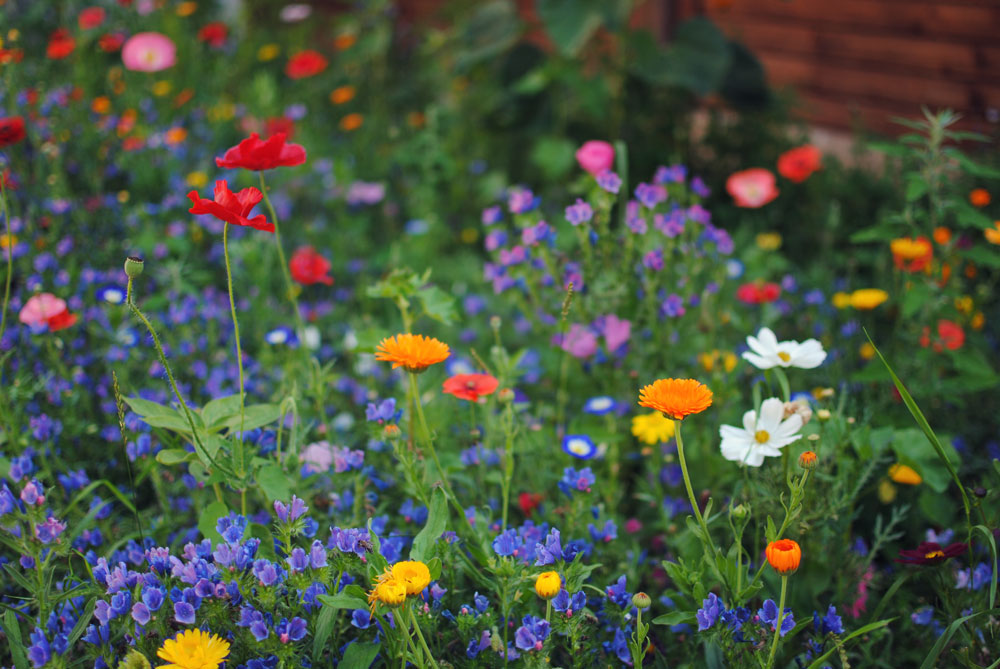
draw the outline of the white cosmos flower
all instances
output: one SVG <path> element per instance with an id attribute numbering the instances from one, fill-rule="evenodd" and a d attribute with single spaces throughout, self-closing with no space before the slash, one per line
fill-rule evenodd
<path id="1" fill-rule="evenodd" d="M 756 411 L 750 410 L 743 415 L 743 428 L 725 425 L 720 428 L 721 446 L 722 455 L 728 460 L 740 462 L 750 466 L 759 467 L 763 462 L 765 456 L 781 456 L 781 448 L 798 440 L 801 436 L 798 432 L 803 424 L 801 416 L 796 413 L 784 420 L 784 402 L 777 398 L 769 398 L 762 403 L 759 418 Z"/>
<path id="2" fill-rule="evenodd" d="M 748 336 L 746 341 L 751 351 L 743 352 L 742 357 L 758 368 L 766 370 L 776 366 L 809 369 L 817 367 L 824 361 L 827 355 L 820 342 L 814 339 L 809 339 L 801 343 L 792 340 L 779 342 L 771 329 L 764 327 L 758 332 L 757 337 Z"/>

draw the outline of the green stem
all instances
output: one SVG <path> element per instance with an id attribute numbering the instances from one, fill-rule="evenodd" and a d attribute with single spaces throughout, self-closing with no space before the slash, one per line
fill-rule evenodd
<path id="1" fill-rule="evenodd" d="M 234 330 L 235 341 L 239 374 L 240 396 L 240 440 L 242 440 L 245 422 L 245 389 L 244 374 L 238 321 L 235 306 L 230 258 L 228 248 L 228 232 L 229 224 L 227 221 L 224 225 L 223 241 L 225 265 L 226 269 L 228 293 Z M 240 465 L 240 470 L 242 473 L 243 465 L 241 452 Z"/>
<path id="2" fill-rule="evenodd" d="M 409 625 L 404 619 L 398 607 L 393 610 L 393 615 L 396 621 L 397 626 L 404 631 L 406 642 L 403 647 L 401 655 L 401 669 L 405 669 L 406 665 L 406 647 L 408 646 L 413 654 L 413 658 L 423 667 L 423 659 L 421 654 L 414 641 L 410 632 Z"/>
<path id="3" fill-rule="evenodd" d="M 513 407 L 511 402 L 507 407 L 505 427 L 504 473 L 502 495 L 503 499 L 502 504 L 502 532 L 507 531 L 509 508 L 510 493 L 514 470 Z"/>
<path id="4" fill-rule="evenodd" d="M 412 605 L 409 609 L 410 619 L 422 647 L 433 668 L 438 669 L 438 665 L 435 660 L 432 653 L 427 644 L 421 630 L 413 610 Z"/>
<path id="5" fill-rule="evenodd" d="M 701 512 L 693 491 L 684 453 L 684 446 L 681 432 L 682 420 L 676 420 L 675 438 L 677 443 L 678 459 L 682 471 L 682 475 L 693 513 L 702 530 L 702 542 L 710 567 L 723 586 L 725 582 L 715 561 L 716 551 L 711 539 L 707 524 Z"/>
<path id="6" fill-rule="evenodd" d="M 262 193 L 264 202 L 268 210 L 275 228 L 275 242 L 286 286 L 287 295 L 293 306 L 295 316 L 298 327 L 300 340 L 302 340 L 304 350 L 304 332 L 305 326 L 295 294 L 294 286 L 281 242 L 279 222 L 272 204 L 267 193 L 267 189 L 263 175 L 263 171 L 259 171 L 260 189 Z"/>
<path id="7" fill-rule="evenodd" d="M 0 338 L 1 340 L 5 330 L 7 313 L 7 309 L 9 304 L 12 279 L 12 254 L 13 240 L 10 223 L 10 216 L 7 204 L 7 199 L 5 187 L 5 182 L 1 172 L 0 175 L 0 204 L 2 204 L 3 213 L 6 227 L 6 239 L 7 267 L 3 302 L 0 308 Z"/>
<path id="8" fill-rule="evenodd" d="M 781 635 L 781 626 L 786 598 L 787 585 L 788 575 L 782 575 L 782 581 L 777 620 L 776 623 L 774 637 L 767 664 L 767 669 L 772 669 L 775 658 L 777 649 Z"/>

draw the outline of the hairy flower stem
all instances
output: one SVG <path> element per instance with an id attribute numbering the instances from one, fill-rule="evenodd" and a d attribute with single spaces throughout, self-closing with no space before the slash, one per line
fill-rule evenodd
<path id="1" fill-rule="evenodd" d="M 410 620 L 427 658 L 434 669 L 438 669 L 438 665 L 435 660 L 422 633 L 421 629 L 417 620 L 412 605 L 409 609 Z"/>
<path id="2" fill-rule="evenodd" d="M 419 648 L 418 648 L 413 640 L 408 624 L 400 612 L 400 607 L 393 609 L 393 616 L 398 627 L 403 630 L 406 640 L 401 655 L 401 669 L 406 669 L 406 648 L 409 647 L 414 659 L 420 667 L 424 666 L 423 658 Z"/>
<path id="3" fill-rule="evenodd" d="M 304 337 L 305 325 L 298 304 L 294 286 L 281 241 L 279 221 L 268 194 L 264 178 L 263 171 L 259 171 L 260 189 L 262 193 L 264 202 L 271 217 L 271 221 L 275 227 L 275 242 L 283 275 L 285 280 L 287 296 L 293 306 L 300 339 Z M 303 350 L 305 348 L 303 340 Z"/>
<path id="4" fill-rule="evenodd" d="M 788 576 L 784 573 L 782 580 L 779 604 L 774 636 L 766 668 L 771 669 L 773 666 L 781 634 L 781 628 L 786 598 L 787 584 Z"/>
<path id="5" fill-rule="evenodd" d="M 245 420 L 245 384 L 239 328 L 234 299 L 231 266 L 228 248 L 228 234 L 229 222 L 224 223 L 223 242 L 224 255 L 227 278 L 227 286 L 234 331 L 239 377 L 240 407 L 240 428 L 239 435 L 234 444 L 237 453 L 236 457 L 239 477 L 243 478 L 246 473 L 244 469 L 244 445 L 243 441 Z M 246 489 L 242 483 L 240 488 L 241 502 L 241 513 L 246 515 Z"/>
<path id="6" fill-rule="evenodd" d="M 693 491 L 684 454 L 684 446 L 681 432 L 682 420 L 677 420 L 675 434 L 677 445 L 678 458 L 685 486 L 694 515 L 702 530 L 702 544 L 710 567 L 721 584 L 725 585 L 725 580 L 720 572 L 715 559 L 716 551 L 709 532 L 707 524 L 701 512 Z"/>

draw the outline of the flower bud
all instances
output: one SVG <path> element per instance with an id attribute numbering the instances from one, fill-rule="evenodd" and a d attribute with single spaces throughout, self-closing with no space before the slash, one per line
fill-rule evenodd
<path id="1" fill-rule="evenodd" d="M 128 256 L 123 267 L 128 278 L 133 279 L 141 275 L 144 268 L 144 262 L 141 258 L 134 256 Z"/>
<path id="2" fill-rule="evenodd" d="M 784 402 L 784 418 L 788 418 L 794 415 L 798 415 L 801 417 L 803 425 L 807 424 L 811 419 L 813 415 L 813 411 L 805 401 Z"/>
<path id="3" fill-rule="evenodd" d="M 633 595 L 632 600 L 632 604 L 639 609 L 644 609 L 648 608 L 652 604 L 651 599 L 649 595 L 643 592 L 638 592 Z"/>
<path id="4" fill-rule="evenodd" d="M 151 665 L 150 661 L 138 651 L 133 649 L 122 661 L 119 665 L 119 669 L 150 669 Z"/>
<path id="5" fill-rule="evenodd" d="M 383 433 L 386 439 L 394 439 L 400 437 L 400 429 L 397 425 L 389 423 L 384 426 Z"/>
<path id="6" fill-rule="evenodd" d="M 746 518 L 750 513 L 750 509 L 749 505 L 744 504 L 740 504 L 731 509 L 731 516 L 738 520 L 742 520 Z"/>
<path id="7" fill-rule="evenodd" d="M 817 454 L 813 451 L 807 450 L 800 454 L 798 461 L 800 467 L 806 470 L 810 470 L 815 468 L 818 460 Z"/>
<path id="8" fill-rule="evenodd" d="M 547 571 L 538 576 L 535 583 L 535 590 L 537 595 L 541 598 L 546 600 L 551 599 L 557 595 L 562 587 L 562 580 L 558 573 L 554 571 Z"/>
<path id="9" fill-rule="evenodd" d="M 799 567 L 801 559 L 801 549 L 797 542 L 789 539 L 782 539 L 769 543 L 765 551 L 766 558 L 771 567 L 781 575 L 787 575 L 795 572 Z"/>
<path id="10" fill-rule="evenodd" d="M 515 395 L 513 390 L 509 388 L 504 388 L 498 392 L 497 399 L 502 404 L 507 404 L 511 403 L 515 399 Z"/>

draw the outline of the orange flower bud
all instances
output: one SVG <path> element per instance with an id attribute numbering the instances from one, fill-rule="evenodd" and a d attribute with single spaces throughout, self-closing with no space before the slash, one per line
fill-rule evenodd
<path id="1" fill-rule="evenodd" d="M 781 539 L 769 543 L 765 552 L 767 561 L 779 574 L 786 575 L 793 573 L 798 569 L 801 559 L 801 548 L 794 540 L 786 539 Z"/>
<path id="2" fill-rule="evenodd" d="M 815 468 L 818 460 L 818 457 L 816 453 L 812 451 L 805 451 L 800 454 L 798 461 L 800 467 L 807 470 Z"/>

